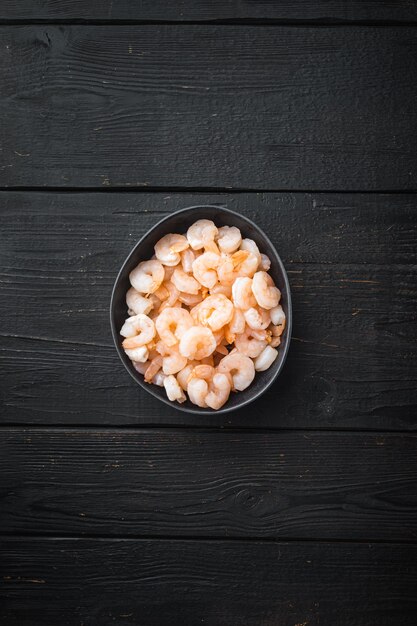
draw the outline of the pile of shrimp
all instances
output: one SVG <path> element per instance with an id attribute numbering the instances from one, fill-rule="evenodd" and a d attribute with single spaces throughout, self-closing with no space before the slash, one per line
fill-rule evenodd
<path id="1" fill-rule="evenodd" d="M 285 325 L 285 315 L 279 303 L 281 295 L 269 273 L 270 259 L 261 253 L 253 240 L 242 237 L 240 230 L 233 226 L 218 227 L 210 220 L 202 219 L 195 222 L 185 234 L 167 234 L 156 243 L 152 259 L 140 263 L 129 275 L 131 286 L 126 295 L 128 316 L 120 331 L 123 349 L 145 381 L 165 388 L 169 400 L 183 403 L 187 398 L 197 406 L 217 410 L 226 403 L 231 392 L 243 391 L 252 383 L 256 372 L 267 370 L 278 356 L 277 348 Z"/>

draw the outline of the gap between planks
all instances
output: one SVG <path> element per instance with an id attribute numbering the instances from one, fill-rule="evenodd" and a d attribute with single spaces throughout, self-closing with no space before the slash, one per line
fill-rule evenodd
<path id="1" fill-rule="evenodd" d="M 169 193 L 240 194 L 245 194 L 249 193 L 258 194 L 278 193 L 285 194 L 332 194 L 379 195 L 383 194 L 390 195 L 413 195 L 417 194 L 417 189 L 385 189 L 365 190 L 357 189 L 353 190 L 345 189 L 323 189 L 317 188 L 313 189 L 297 188 L 261 188 L 227 187 L 171 186 L 141 186 L 127 185 L 125 186 L 116 186 L 96 187 L 92 186 L 78 187 L 34 186 L 0 186 L 0 192 L 39 193 L 55 193 L 72 194 L 95 193 Z"/>
<path id="2" fill-rule="evenodd" d="M 148 26 L 159 25 L 192 26 L 200 25 L 205 26 L 222 26 L 263 27 L 267 26 L 306 27 L 324 28 L 331 27 L 362 27 L 383 28 L 412 27 L 417 26 L 417 20 L 365 20 L 327 19 L 323 18 L 307 20 L 300 19 L 268 18 L 263 19 L 249 18 L 240 18 L 197 20 L 169 20 L 147 19 L 129 19 L 107 18 L 100 19 L 76 18 L 39 18 L 1 18 L 0 26 L 50 25 L 101 26 Z"/>

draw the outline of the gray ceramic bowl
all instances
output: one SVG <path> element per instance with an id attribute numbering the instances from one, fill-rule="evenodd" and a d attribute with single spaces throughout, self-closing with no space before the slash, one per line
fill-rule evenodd
<path id="1" fill-rule="evenodd" d="M 160 221 L 142 237 L 127 257 L 116 279 L 111 298 L 110 315 L 112 334 L 116 348 L 122 362 L 133 379 L 147 392 L 175 409 L 196 414 L 220 414 L 241 408 L 262 395 L 276 379 L 282 368 L 288 352 L 291 334 L 292 320 L 291 297 L 288 279 L 282 262 L 274 246 L 262 230 L 246 217 L 222 207 L 207 205 L 200 205 L 186 208 L 171 214 Z M 286 328 L 283 334 L 278 357 L 267 371 L 257 373 L 251 386 L 239 393 L 232 393 L 228 401 L 220 410 L 202 409 L 188 401 L 182 404 L 168 400 L 164 388 L 145 383 L 142 376 L 137 372 L 121 347 L 122 339 L 119 332 L 127 315 L 125 296 L 130 286 L 129 273 L 139 262 L 149 259 L 154 253 L 154 245 L 164 235 L 170 233 L 185 233 L 191 224 L 201 218 L 212 219 L 217 226 L 229 225 L 239 227 L 243 236 L 255 240 L 261 252 L 267 254 L 271 261 L 270 273 L 282 294 L 281 303 L 287 318 Z"/>

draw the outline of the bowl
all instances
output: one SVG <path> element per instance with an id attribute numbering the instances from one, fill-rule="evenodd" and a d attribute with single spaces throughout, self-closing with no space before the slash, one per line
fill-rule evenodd
<path id="1" fill-rule="evenodd" d="M 161 220 L 142 237 L 127 257 L 116 279 L 111 297 L 110 316 L 112 334 L 119 357 L 132 378 L 148 393 L 175 409 L 195 414 L 218 414 L 233 411 L 241 408 L 260 397 L 273 383 L 282 369 L 288 352 L 291 335 L 292 320 L 291 297 L 288 279 L 284 266 L 273 244 L 261 229 L 251 220 L 235 212 L 220 206 L 206 205 L 190 206 L 173 213 Z M 224 406 L 218 410 L 199 408 L 188 400 L 181 404 L 168 400 L 164 388 L 144 382 L 143 376 L 138 373 L 121 347 L 122 339 L 119 332 L 127 316 L 127 308 L 125 300 L 126 293 L 130 286 L 129 274 L 140 262 L 151 258 L 154 253 L 154 245 L 160 238 L 169 233 L 185 233 L 191 224 L 202 218 L 210 219 L 219 227 L 224 225 L 235 226 L 241 230 L 242 236 L 254 240 L 262 253 L 266 254 L 271 260 L 270 273 L 281 293 L 281 304 L 286 316 L 286 327 L 282 336 L 277 358 L 269 369 L 263 372 L 257 372 L 254 380 L 248 388 L 237 393 L 232 393 Z"/>

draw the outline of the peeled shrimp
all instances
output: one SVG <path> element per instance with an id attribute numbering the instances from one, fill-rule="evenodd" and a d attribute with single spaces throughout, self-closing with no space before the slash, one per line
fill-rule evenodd
<path id="1" fill-rule="evenodd" d="M 219 283 L 215 284 L 209 291 L 211 296 L 212 295 L 218 294 L 220 293 L 224 295 L 230 299 L 232 298 L 232 285 L 226 285 Z"/>
<path id="2" fill-rule="evenodd" d="M 205 401 L 208 391 L 208 383 L 204 380 L 196 377 L 192 377 L 189 382 L 187 387 L 187 391 L 190 401 L 200 407 L 204 408 L 208 407 Z"/>
<path id="3" fill-rule="evenodd" d="M 210 245 L 214 240 L 217 235 L 218 230 L 214 223 L 210 220 L 202 219 L 197 221 L 191 226 L 189 228 L 186 235 L 189 244 L 193 250 L 199 250 L 205 247 L 210 247 Z"/>
<path id="4" fill-rule="evenodd" d="M 179 295 L 179 291 L 171 281 L 168 281 L 163 284 L 164 288 L 168 291 L 168 297 L 162 303 L 160 307 L 161 312 L 167 308 L 174 307 L 178 301 Z"/>
<path id="5" fill-rule="evenodd" d="M 187 362 L 187 358 L 182 355 L 179 351 L 177 346 L 173 346 L 166 355 L 163 356 L 162 361 L 162 368 L 163 372 L 167 375 L 176 374 L 180 371 L 186 366 Z"/>
<path id="6" fill-rule="evenodd" d="M 177 401 L 181 403 L 186 401 L 186 397 L 183 391 L 178 383 L 174 375 L 169 375 L 164 378 L 163 382 L 167 395 L 168 399 L 171 401 Z"/>
<path id="7" fill-rule="evenodd" d="M 261 254 L 257 245 L 252 239 L 245 238 L 244 240 L 243 238 L 240 248 L 242 250 L 246 250 L 250 252 L 257 258 L 258 262 L 258 267 L 261 261 Z"/>
<path id="8" fill-rule="evenodd" d="M 125 322 L 119 334 L 127 338 L 123 342 L 123 347 L 129 349 L 136 348 L 147 344 L 153 339 L 156 333 L 154 322 L 147 316 L 143 314 L 138 314 L 138 315 L 128 318 Z"/>
<path id="9" fill-rule="evenodd" d="M 168 307 L 162 311 L 156 320 L 155 325 L 159 336 L 164 343 L 169 347 L 178 343 L 178 342 L 186 331 L 193 326 L 193 320 L 189 312 L 185 309 L 174 307 Z"/>
<path id="10" fill-rule="evenodd" d="M 256 330 L 265 330 L 269 325 L 271 321 L 271 317 L 269 311 L 268 311 L 259 307 L 256 308 L 254 307 L 244 311 L 244 315 L 246 322 L 251 329 Z"/>
<path id="11" fill-rule="evenodd" d="M 237 227 L 222 226 L 224 227 L 219 228 L 218 233 L 217 243 L 221 252 L 232 253 L 236 251 L 239 247 L 242 241 L 241 232 Z"/>
<path id="12" fill-rule="evenodd" d="M 234 308 L 233 316 L 229 324 L 230 333 L 239 334 L 244 333 L 246 321 L 243 313 L 240 309 Z"/>
<path id="13" fill-rule="evenodd" d="M 130 272 L 129 277 L 131 284 L 138 292 L 147 294 L 154 293 L 162 283 L 164 279 L 165 273 L 163 265 L 157 260 L 148 260 L 140 263 L 135 269 Z"/>
<path id="14" fill-rule="evenodd" d="M 260 354 L 255 360 L 254 365 L 256 371 L 264 371 L 268 369 L 272 364 L 275 360 L 277 358 L 278 354 L 277 350 L 272 347 L 268 345 L 264 349 Z"/>
<path id="15" fill-rule="evenodd" d="M 233 316 L 234 308 L 232 302 L 225 296 L 221 294 L 217 294 L 209 296 L 199 304 L 191 310 L 191 314 L 194 319 L 204 326 L 209 326 L 213 331 L 217 331 L 230 322 Z"/>
<path id="16" fill-rule="evenodd" d="M 171 280 L 174 285 L 179 291 L 194 295 L 198 294 L 201 286 L 199 282 L 194 278 L 181 269 L 175 269 L 173 274 Z"/>
<path id="17" fill-rule="evenodd" d="M 219 373 L 227 374 L 231 375 L 233 386 L 233 388 L 239 391 L 246 389 L 253 381 L 255 374 L 255 370 L 253 362 L 249 357 L 237 351 L 224 357 L 219 363 L 218 368 Z"/>
<path id="18" fill-rule="evenodd" d="M 153 307 L 153 303 L 150 299 L 143 296 L 133 287 L 131 287 L 126 294 L 126 303 L 129 311 L 132 311 L 132 315 L 141 314 L 147 314 L 151 311 Z"/>
<path id="19" fill-rule="evenodd" d="M 256 358 L 261 353 L 263 349 L 267 346 L 266 336 L 265 334 L 265 339 L 261 339 L 256 336 L 256 332 L 248 327 L 244 332 L 240 334 L 235 336 L 235 345 L 239 352 L 251 358 Z"/>
<path id="20" fill-rule="evenodd" d="M 144 378 L 146 382 L 150 382 L 159 371 L 162 367 L 162 364 L 163 360 L 161 356 L 157 355 L 150 361 L 148 366 L 145 372 L 144 373 Z"/>
<path id="21" fill-rule="evenodd" d="M 282 326 L 282 330 L 281 333 L 283 331 L 285 327 L 286 317 L 281 305 L 279 305 L 270 310 L 271 321 L 274 326 Z"/>
<path id="22" fill-rule="evenodd" d="M 268 256 L 264 254 L 261 254 L 261 260 L 259 266 L 260 269 L 266 271 L 268 271 L 269 270 L 271 266 L 271 262 Z"/>
<path id="23" fill-rule="evenodd" d="M 220 259 L 218 255 L 212 252 L 205 252 L 194 261 L 192 265 L 192 269 L 194 277 L 200 284 L 209 289 L 213 288 L 216 284 L 218 280 L 216 269 L 218 267 Z"/>
<path id="24" fill-rule="evenodd" d="M 181 261 L 182 269 L 187 273 L 192 273 L 192 264 L 196 258 L 197 258 L 195 252 L 190 248 L 185 249 L 181 254 Z"/>
<path id="25" fill-rule="evenodd" d="M 248 277 L 237 277 L 232 286 L 232 294 L 234 305 L 239 309 L 243 311 L 252 307 L 256 306 L 256 300 L 253 294 L 252 289 L 252 279 Z"/>
<path id="26" fill-rule="evenodd" d="M 203 296 L 201 292 L 195 295 L 183 292 L 179 292 L 178 299 L 179 301 L 187 306 L 193 307 L 200 303 L 203 299 Z"/>
<path id="27" fill-rule="evenodd" d="M 181 261 L 180 253 L 188 248 L 189 244 L 185 236 L 177 234 L 167 234 L 158 241 L 155 246 L 155 254 L 157 259 L 163 264 L 169 266 L 175 266 Z"/>
<path id="28" fill-rule="evenodd" d="M 124 350 L 129 359 L 135 362 L 145 362 L 148 360 L 149 352 L 146 346 L 141 346 L 134 348 L 130 349 L 126 349 L 126 347 Z"/>
<path id="29" fill-rule="evenodd" d="M 182 335 L 179 346 L 180 353 L 186 358 L 200 360 L 212 354 L 216 347 L 216 341 L 210 329 L 208 328 L 197 326 L 193 326 Z"/>
<path id="30" fill-rule="evenodd" d="M 258 304 L 265 309 L 272 309 L 278 306 L 281 294 L 279 290 L 274 284 L 272 277 L 264 271 L 260 271 L 255 273 L 252 284 L 252 290 Z"/>
<path id="31" fill-rule="evenodd" d="M 231 384 L 227 375 L 219 372 L 215 374 L 209 384 L 209 389 L 207 394 L 204 399 L 207 406 L 213 409 L 217 410 L 226 403 L 229 397 L 231 389 Z"/>

